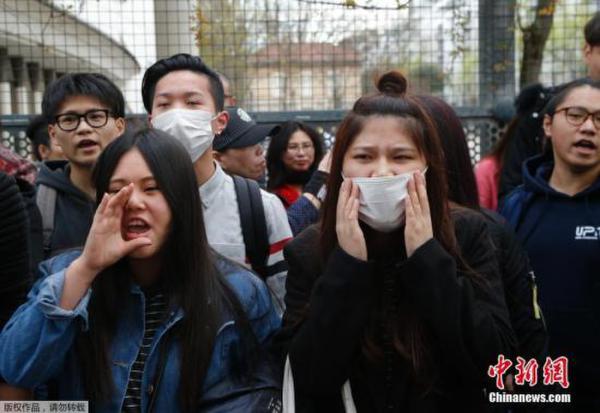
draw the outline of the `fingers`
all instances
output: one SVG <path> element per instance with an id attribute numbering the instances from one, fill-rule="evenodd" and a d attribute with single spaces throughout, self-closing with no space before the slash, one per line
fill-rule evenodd
<path id="1" fill-rule="evenodd" d="M 358 186 L 350 179 L 345 179 L 342 184 L 339 195 L 337 207 L 337 212 L 336 219 L 337 225 L 341 225 L 347 229 L 351 228 L 355 229 L 358 225 L 358 220 L 360 203 L 359 198 L 360 191 Z"/>
<path id="2" fill-rule="evenodd" d="M 359 191 L 358 186 L 349 179 L 350 188 L 350 192 L 346 201 L 344 210 L 345 214 L 344 217 L 348 219 L 352 219 L 351 216 L 353 211 L 358 203 L 358 197 Z"/>
<path id="3" fill-rule="evenodd" d="M 100 213 L 105 213 L 108 202 L 110 198 L 111 197 L 107 194 L 109 193 L 104 193 L 104 194 L 99 205 L 98 206 L 97 211 Z"/>
<path id="4" fill-rule="evenodd" d="M 352 204 L 351 209 L 349 213 L 349 219 L 358 222 L 358 213 L 360 205 L 360 202 L 358 198 L 354 198 Z"/>
<path id="5" fill-rule="evenodd" d="M 124 245 L 124 251 L 123 256 L 129 255 L 131 253 L 137 249 L 142 247 L 147 246 L 152 244 L 152 241 L 148 238 L 142 237 L 140 238 L 136 238 L 132 240 L 126 241 Z"/>
<path id="6" fill-rule="evenodd" d="M 408 194 L 411 201 L 412 201 L 414 213 L 416 214 L 429 215 L 429 206 L 427 193 L 426 184 L 424 176 L 421 171 L 415 171 L 413 175 L 409 181 L 408 186 Z"/>
<path id="7" fill-rule="evenodd" d="M 358 200 L 359 190 L 358 186 L 350 179 L 345 179 L 342 183 L 340 188 L 337 206 L 337 216 L 343 218 L 347 218 L 350 211 L 353 205 L 353 201 L 354 199 Z"/>
<path id="8" fill-rule="evenodd" d="M 367 251 L 364 236 L 358 223 L 359 207 L 359 187 L 350 179 L 345 179 L 340 188 L 337 206 L 336 225 L 336 233 L 340 247 L 347 253 L 362 261 L 367 259 Z"/>
<path id="9" fill-rule="evenodd" d="M 430 213 L 426 185 L 425 177 L 423 173 L 419 171 L 415 174 L 416 182 L 416 188 L 420 206 L 424 215 L 429 215 Z"/>
<path id="10" fill-rule="evenodd" d="M 343 215 L 346 203 L 349 195 L 349 191 L 350 185 L 349 180 L 344 179 L 340 187 L 338 198 L 336 216 L 340 217 Z"/>
<path id="11" fill-rule="evenodd" d="M 408 182 L 408 195 L 405 199 L 405 211 L 406 217 L 405 236 L 407 257 L 410 257 L 420 246 L 433 237 L 433 233 L 425 180 L 422 172 L 416 171 Z"/>
<path id="12" fill-rule="evenodd" d="M 409 191 L 409 196 L 405 198 L 405 209 L 406 221 L 408 222 L 413 219 L 414 219 L 415 215 L 414 206 L 413 208 L 412 196 L 411 198 L 410 193 Z M 409 184 L 410 186 L 410 181 Z"/>
<path id="13" fill-rule="evenodd" d="M 126 204 L 130 197 L 132 193 L 133 189 L 133 182 L 121 188 L 115 195 L 109 197 L 108 203 L 106 207 L 106 211 L 113 211 L 117 210 L 121 211 Z"/>
<path id="14" fill-rule="evenodd" d="M 350 196 L 353 198 L 358 199 L 359 193 L 359 188 L 357 184 L 350 180 L 351 185 L 351 189 Z"/>
<path id="15" fill-rule="evenodd" d="M 417 192 L 416 175 L 418 172 L 413 174 L 408 183 L 407 190 L 408 188 L 408 199 L 412 204 L 413 211 L 415 215 L 421 215 L 422 210 L 421 207 L 418 193 Z"/>

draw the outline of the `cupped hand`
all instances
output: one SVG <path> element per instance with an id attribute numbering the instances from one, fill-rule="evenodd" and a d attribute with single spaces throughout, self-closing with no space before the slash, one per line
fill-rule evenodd
<path id="1" fill-rule="evenodd" d="M 151 244 L 151 239 L 142 237 L 131 240 L 124 240 L 122 233 L 122 221 L 126 206 L 133 190 L 133 183 L 121 188 L 115 195 L 104 194 L 95 214 L 81 257 L 82 262 L 89 271 L 95 275 L 116 262 L 136 249 Z"/>
<path id="2" fill-rule="evenodd" d="M 358 219 L 359 203 L 359 187 L 350 179 L 345 179 L 341 185 L 337 204 L 336 221 L 336 231 L 339 245 L 348 254 L 358 259 L 365 261 L 367 260 L 367 251 L 365 238 L 362 230 L 360 227 Z"/>
<path id="3" fill-rule="evenodd" d="M 422 172 L 418 171 L 413 174 L 408 184 L 408 195 L 406 198 L 406 213 L 405 236 L 405 242 L 407 257 L 409 257 L 423 244 L 433 237 L 433 231 L 425 179 Z"/>

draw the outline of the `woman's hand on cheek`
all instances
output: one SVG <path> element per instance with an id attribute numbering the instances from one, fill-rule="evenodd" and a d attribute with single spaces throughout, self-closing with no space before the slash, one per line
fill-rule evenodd
<path id="1" fill-rule="evenodd" d="M 358 221 L 359 199 L 359 190 L 357 185 L 353 183 L 351 179 L 345 179 L 340 188 L 337 206 L 336 219 L 336 231 L 339 244 L 344 251 L 355 258 L 365 261 L 367 260 L 367 251 L 365 238 Z"/>
<path id="2" fill-rule="evenodd" d="M 124 240 L 122 232 L 122 221 L 125 208 L 133 190 L 133 184 L 129 184 L 119 190 L 119 192 L 113 195 L 105 194 L 96 211 L 92 225 L 85 244 L 81 259 L 82 263 L 89 272 L 96 274 L 116 262 L 136 249 L 151 244 L 150 239 L 141 237 L 131 240 Z"/>
<path id="3" fill-rule="evenodd" d="M 410 257 L 414 252 L 418 248 L 433 237 L 433 233 L 431 217 L 426 188 L 426 184 L 423 173 L 417 170 L 413 175 L 408 184 L 408 194 L 406 201 L 405 241 L 407 257 Z"/>

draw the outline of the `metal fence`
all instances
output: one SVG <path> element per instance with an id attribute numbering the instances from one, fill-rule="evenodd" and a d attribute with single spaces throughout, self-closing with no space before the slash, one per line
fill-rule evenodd
<path id="1" fill-rule="evenodd" d="M 586 74 L 581 55 L 583 43 L 582 26 L 600 6 L 600 0 L 554 0 L 547 9 L 536 8 L 539 0 L 170 0 L 0 0 L 0 119 L 4 126 L 3 143 L 25 150 L 26 144 L 17 143 L 23 130 L 16 130 L 21 115 L 38 114 L 43 92 L 47 84 L 63 73 L 77 71 L 95 71 L 105 73 L 124 91 L 129 113 L 143 114 L 140 87 L 144 70 L 159 58 L 180 52 L 199 54 L 212 66 L 230 79 L 232 92 L 240 105 L 266 123 L 292 116 L 306 117 L 329 130 L 360 95 L 372 89 L 374 77 L 387 70 L 398 69 L 407 75 L 412 92 L 439 95 L 457 108 L 473 146 L 473 160 L 486 151 L 498 136 L 498 127 L 491 118 L 489 110 L 497 103 L 514 99 L 520 79 L 523 44 L 521 28 L 531 24 L 537 15 L 552 14 L 553 24 L 542 62 L 540 80 L 548 84 L 557 84 Z"/>
<path id="2" fill-rule="evenodd" d="M 482 156 L 488 152 L 501 136 L 503 129 L 486 111 L 459 108 L 458 113 L 461 119 L 468 143 L 471 159 L 475 164 Z M 333 144 L 338 124 L 344 115 L 346 111 L 333 110 L 331 111 L 308 111 L 286 112 L 250 112 L 251 116 L 259 123 L 273 125 L 292 119 L 299 120 L 311 125 L 323 136 L 325 144 L 328 149 Z M 32 150 L 31 144 L 24 134 L 31 116 L 23 115 L 8 115 L 0 118 L 0 143 L 12 149 L 23 157 L 30 157 Z M 145 119 L 145 115 L 137 115 L 132 117 Z"/>

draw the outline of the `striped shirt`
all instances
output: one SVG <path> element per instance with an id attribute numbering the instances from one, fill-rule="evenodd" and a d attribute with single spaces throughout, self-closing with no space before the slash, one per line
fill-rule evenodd
<path id="1" fill-rule="evenodd" d="M 146 294 L 144 323 L 144 333 L 143 340 L 136 359 L 131 369 L 122 411 L 126 413 L 137 413 L 141 412 L 141 394 L 142 378 L 146 360 L 151 349 L 155 334 L 163 319 L 166 309 L 167 302 L 165 296 L 161 293 Z"/>

